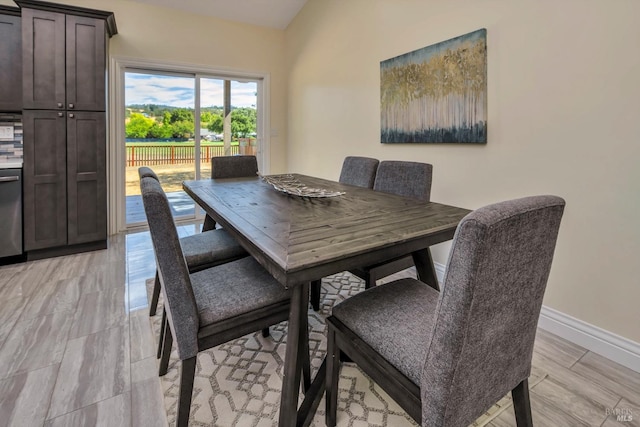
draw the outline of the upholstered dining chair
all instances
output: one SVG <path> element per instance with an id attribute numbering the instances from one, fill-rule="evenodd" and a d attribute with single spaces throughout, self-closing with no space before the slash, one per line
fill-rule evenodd
<path id="1" fill-rule="evenodd" d="M 197 354 L 204 350 L 268 327 L 288 319 L 291 294 L 250 256 L 190 274 L 171 214 L 167 198 L 158 181 L 147 177 L 141 179 L 143 202 L 149 224 L 167 316 L 164 330 L 162 355 L 160 363 L 160 375 L 166 374 L 172 346 L 175 340 L 181 365 L 181 371 L 176 426 L 183 427 L 188 425 Z M 308 367 L 308 350 L 305 363 Z"/>
<path id="2" fill-rule="evenodd" d="M 409 197 L 427 202 L 430 200 L 432 177 L 432 172 L 433 168 L 431 164 L 418 162 L 406 161 L 395 161 L 388 160 L 380 162 L 377 170 L 373 190 Z"/>
<path id="3" fill-rule="evenodd" d="M 510 391 L 513 397 L 516 422 L 519 427 L 532 425 L 528 386 L 536 329 L 565 203 L 563 199 L 553 196 L 534 196 L 489 205 L 467 215 L 458 226 L 449 256 L 443 287 L 440 292 L 417 280 L 406 278 L 371 288 L 336 305 L 328 320 L 326 426 L 335 427 L 340 359 L 343 353 L 356 363 L 422 426 L 467 426 Z"/>
<path id="4" fill-rule="evenodd" d="M 379 163 L 377 159 L 367 157 L 353 156 L 348 156 L 344 159 L 339 178 L 340 183 L 367 188 L 373 188 L 376 173 Z"/>
<path id="5" fill-rule="evenodd" d="M 379 160 L 373 158 L 357 156 L 348 156 L 344 159 L 339 178 L 340 183 L 367 188 L 373 188 L 377 169 L 379 164 Z M 310 292 L 310 301 L 314 310 L 318 311 L 320 307 L 321 285 L 321 280 L 311 281 Z"/>
<path id="6" fill-rule="evenodd" d="M 426 202 L 430 201 L 432 177 L 432 164 L 406 161 L 382 161 L 378 167 L 373 188 L 374 190 L 412 198 Z M 377 280 L 406 269 L 414 265 L 412 256 L 405 256 L 381 263 L 367 266 L 349 271 L 364 280 L 366 289 L 376 285 Z"/>
<path id="7" fill-rule="evenodd" d="M 220 156 L 211 158 L 211 179 L 254 177 L 258 174 L 257 156 L 249 155 L 237 155 L 235 156 Z M 202 230 L 207 231 L 216 228 L 216 222 L 207 214 L 204 221 Z"/>
<path id="8" fill-rule="evenodd" d="M 188 268 L 191 273 L 248 256 L 248 254 L 226 231 L 219 229 L 213 229 L 206 232 L 196 234 L 181 238 L 180 242 Z M 149 310 L 150 316 L 154 316 L 156 314 L 161 285 L 157 271 Z M 152 178 L 159 182 L 158 176 L 151 168 L 143 166 L 138 169 L 140 179 L 142 184 L 142 179 L 148 177 Z"/>

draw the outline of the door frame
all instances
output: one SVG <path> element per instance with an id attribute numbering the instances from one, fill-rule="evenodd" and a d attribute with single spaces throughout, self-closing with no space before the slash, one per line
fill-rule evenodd
<path id="1" fill-rule="evenodd" d="M 161 72 L 191 74 L 195 76 L 218 78 L 231 80 L 238 79 L 245 79 L 256 80 L 258 85 L 257 106 L 258 113 L 257 122 L 257 157 L 259 170 L 264 174 L 268 174 L 270 170 L 270 76 L 269 72 L 240 70 L 228 68 L 209 67 L 205 65 L 174 62 L 168 62 L 163 60 L 147 59 L 112 56 L 110 60 L 108 77 L 109 81 L 108 131 L 107 164 L 108 220 L 108 234 L 112 235 L 127 230 L 125 212 L 125 177 L 126 159 L 125 136 L 125 70 L 132 68 Z"/>

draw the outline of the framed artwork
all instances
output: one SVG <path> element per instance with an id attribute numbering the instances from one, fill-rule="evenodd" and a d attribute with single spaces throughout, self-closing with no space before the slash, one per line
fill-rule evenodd
<path id="1" fill-rule="evenodd" d="M 486 28 L 476 31 L 380 62 L 381 88 L 381 143 L 487 143 L 487 81 Z"/>

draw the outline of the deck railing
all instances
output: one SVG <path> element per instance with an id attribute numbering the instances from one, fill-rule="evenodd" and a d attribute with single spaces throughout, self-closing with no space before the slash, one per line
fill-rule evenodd
<path id="1" fill-rule="evenodd" d="M 195 162 L 195 146 L 161 144 L 163 145 L 126 146 L 126 162 L 127 166 L 155 165 L 168 164 L 186 164 Z M 209 163 L 212 157 L 217 157 L 226 155 L 224 151 L 224 146 L 202 146 L 200 149 L 200 161 L 203 163 Z M 244 154 L 238 145 L 231 145 L 229 155 Z"/>

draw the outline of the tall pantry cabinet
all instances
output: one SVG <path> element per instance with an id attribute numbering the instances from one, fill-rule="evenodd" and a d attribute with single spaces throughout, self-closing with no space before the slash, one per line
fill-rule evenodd
<path id="1" fill-rule="evenodd" d="M 106 151 L 106 64 L 108 39 L 117 32 L 113 13 L 32 0 L 14 0 L 22 9 L 23 96 L 24 160 L 24 247 L 30 259 L 106 247 L 107 227 Z"/>
<path id="2" fill-rule="evenodd" d="M 0 112 L 20 112 L 22 109 L 22 84 L 21 19 L 20 10 L 17 8 L 0 5 Z"/>

